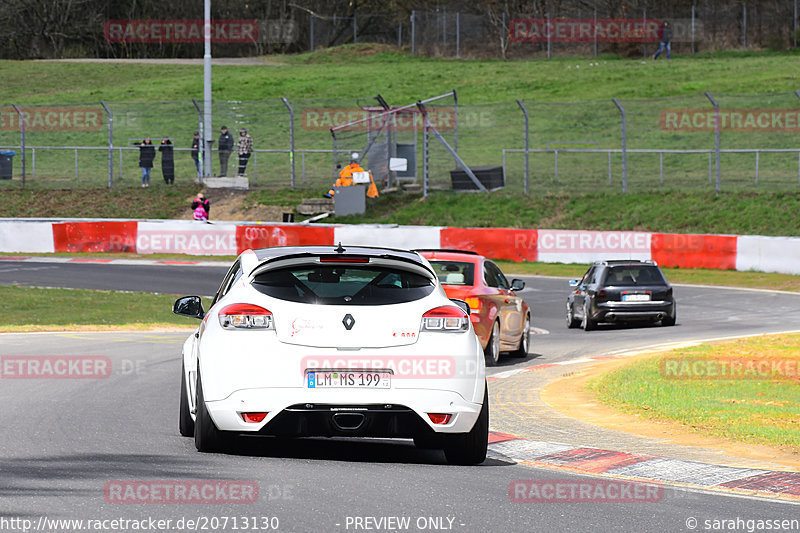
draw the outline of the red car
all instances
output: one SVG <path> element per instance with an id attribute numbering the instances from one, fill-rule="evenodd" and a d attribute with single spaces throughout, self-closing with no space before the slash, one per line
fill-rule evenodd
<path id="1" fill-rule="evenodd" d="M 431 263 L 448 297 L 466 301 L 470 308 L 470 319 L 484 349 L 487 365 L 494 365 L 498 363 L 501 351 L 508 351 L 519 357 L 527 356 L 531 319 L 530 308 L 516 292 L 522 290 L 525 285 L 524 281 L 514 278 L 510 284 L 498 266 L 490 260 L 473 252 L 453 250 L 416 250 Z"/>

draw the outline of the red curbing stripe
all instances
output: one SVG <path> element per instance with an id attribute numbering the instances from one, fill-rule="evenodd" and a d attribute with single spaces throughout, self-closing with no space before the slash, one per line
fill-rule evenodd
<path id="1" fill-rule="evenodd" d="M 617 468 L 651 460 L 653 456 L 639 455 L 630 453 L 589 448 L 577 448 L 551 454 L 537 458 L 536 462 L 568 466 L 595 473 L 602 473 Z"/>
<path id="2" fill-rule="evenodd" d="M 67 262 L 86 263 L 111 263 L 114 259 L 102 259 L 82 258 L 73 258 Z"/>
<path id="3" fill-rule="evenodd" d="M 538 370 L 556 366 L 563 366 L 563 365 L 556 363 L 552 363 L 550 364 L 542 364 L 524 368 L 525 371 Z"/>
<path id="4" fill-rule="evenodd" d="M 800 472 L 768 472 L 720 484 L 717 486 L 728 488 L 761 491 L 782 494 L 800 495 Z"/>
<path id="5" fill-rule="evenodd" d="M 510 441 L 513 440 L 519 440 L 519 437 L 512 435 L 504 433 L 491 431 L 489 433 L 489 437 L 488 441 L 490 445 L 491 444 Z"/>
<path id="6" fill-rule="evenodd" d="M 194 265 L 199 264 L 199 261 L 173 261 L 166 260 L 162 261 L 156 261 L 156 264 L 175 265 Z"/>
<path id="7" fill-rule="evenodd" d="M 17 261 L 30 259 L 30 257 L 26 257 L 8 256 L 0 256 L 0 260 L 7 261 Z"/>

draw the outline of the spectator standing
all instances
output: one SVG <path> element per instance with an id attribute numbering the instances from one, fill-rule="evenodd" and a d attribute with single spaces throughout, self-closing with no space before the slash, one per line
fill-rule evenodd
<path id="1" fill-rule="evenodd" d="M 671 42 L 672 30 L 669 21 L 664 21 L 659 31 L 659 47 L 653 57 L 654 60 L 666 49 L 668 59 L 671 59 Z"/>
<path id="2" fill-rule="evenodd" d="M 234 139 L 228 130 L 226 126 L 222 126 L 218 144 L 220 167 L 220 177 L 227 176 L 228 161 L 234 145 Z"/>
<path id="3" fill-rule="evenodd" d="M 245 170 L 253 149 L 253 138 L 248 134 L 246 129 L 242 128 L 239 133 L 240 133 L 238 144 L 238 153 L 239 159 L 238 176 L 245 176 Z"/>
<path id="4" fill-rule="evenodd" d="M 162 139 L 162 141 L 158 149 L 161 153 L 162 163 L 162 173 L 164 181 L 168 185 L 172 185 L 174 182 L 174 160 L 173 143 L 166 137 Z"/>
<path id="5" fill-rule="evenodd" d="M 210 215 L 210 202 L 204 195 L 201 191 L 197 196 L 192 202 L 191 207 L 193 211 L 193 219 L 198 220 L 207 221 Z"/>
<path id="6" fill-rule="evenodd" d="M 139 157 L 139 165 L 142 170 L 142 188 L 149 188 L 151 170 L 152 170 L 155 157 L 155 148 L 152 144 L 151 140 L 149 136 L 145 136 L 143 141 L 135 144 L 139 145 L 140 152 Z"/>
<path id="7" fill-rule="evenodd" d="M 191 156 L 194 162 L 196 169 L 196 174 L 197 178 L 201 178 L 201 169 L 199 157 L 200 147 L 200 143 L 199 132 L 195 132 L 193 136 L 191 147 Z"/>

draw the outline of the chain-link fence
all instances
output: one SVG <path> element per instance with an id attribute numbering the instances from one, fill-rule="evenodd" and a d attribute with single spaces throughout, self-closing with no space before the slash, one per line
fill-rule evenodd
<path id="1" fill-rule="evenodd" d="M 358 152 L 381 187 L 415 184 L 424 191 L 455 188 L 466 167 L 495 175 L 488 188 L 496 188 L 498 174 L 506 190 L 535 194 L 565 191 L 672 189 L 705 188 L 731 190 L 778 189 L 796 191 L 800 186 L 800 93 L 753 95 L 698 95 L 653 99 L 615 99 L 566 103 L 519 101 L 466 105 L 458 103 L 456 91 L 415 102 L 386 102 L 376 97 L 347 100 L 321 99 L 276 99 L 257 101 L 214 101 L 214 141 L 224 124 L 235 138 L 244 127 L 254 139 L 255 152 L 246 170 L 252 187 L 288 187 L 325 189 L 337 178 L 337 166 L 346 165 L 352 152 Z M 191 184 L 197 177 L 190 147 L 202 115 L 194 101 L 161 102 L 7 106 L 0 107 L 0 150 L 15 150 L 11 165 L 0 164 L 0 187 L 138 187 L 141 175 L 138 143 L 147 135 L 157 148 L 164 137 L 173 142 L 176 182 Z M 216 143 L 211 154 L 212 176 L 220 173 Z M 389 170 L 390 159 L 405 159 L 406 170 Z M 235 150 L 228 165 L 228 175 L 236 175 Z M 156 158 L 153 180 L 158 181 L 161 157 Z M 22 132 L 20 114 L 27 127 Z"/>

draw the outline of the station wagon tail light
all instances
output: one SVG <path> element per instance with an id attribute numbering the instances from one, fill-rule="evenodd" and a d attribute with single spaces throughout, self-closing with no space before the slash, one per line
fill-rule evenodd
<path id="1" fill-rule="evenodd" d="M 437 413 L 428 413 L 428 416 L 433 424 L 438 425 L 444 425 L 448 423 L 451 418 L 451 414 Z"/>
<path id="2" fill-rule="evenodd" d="M 453 306 L 439 306 L 428 311 L 423 315 L 422 324 L 422 331 L 458 332 L 464 331 L 469 328 L 469 318 L 460 308 Z"/>
<path id="3" fill-rule="evenodd" d="M 238 303 L 236 304 L 231 304 L 223 308 L 218 314 L 219 324 L 226 329 L 274 329 L 271 312 L 263 307 L 251 304 Z"/>
<path id="4" fill-rule="evenodd" d="M 482 305 L 482 300 L 478 298 L 474 297 L 469 297 L 464 300 L 468 305 L 472 311 L 477 313 L 481 311 Z"/>

